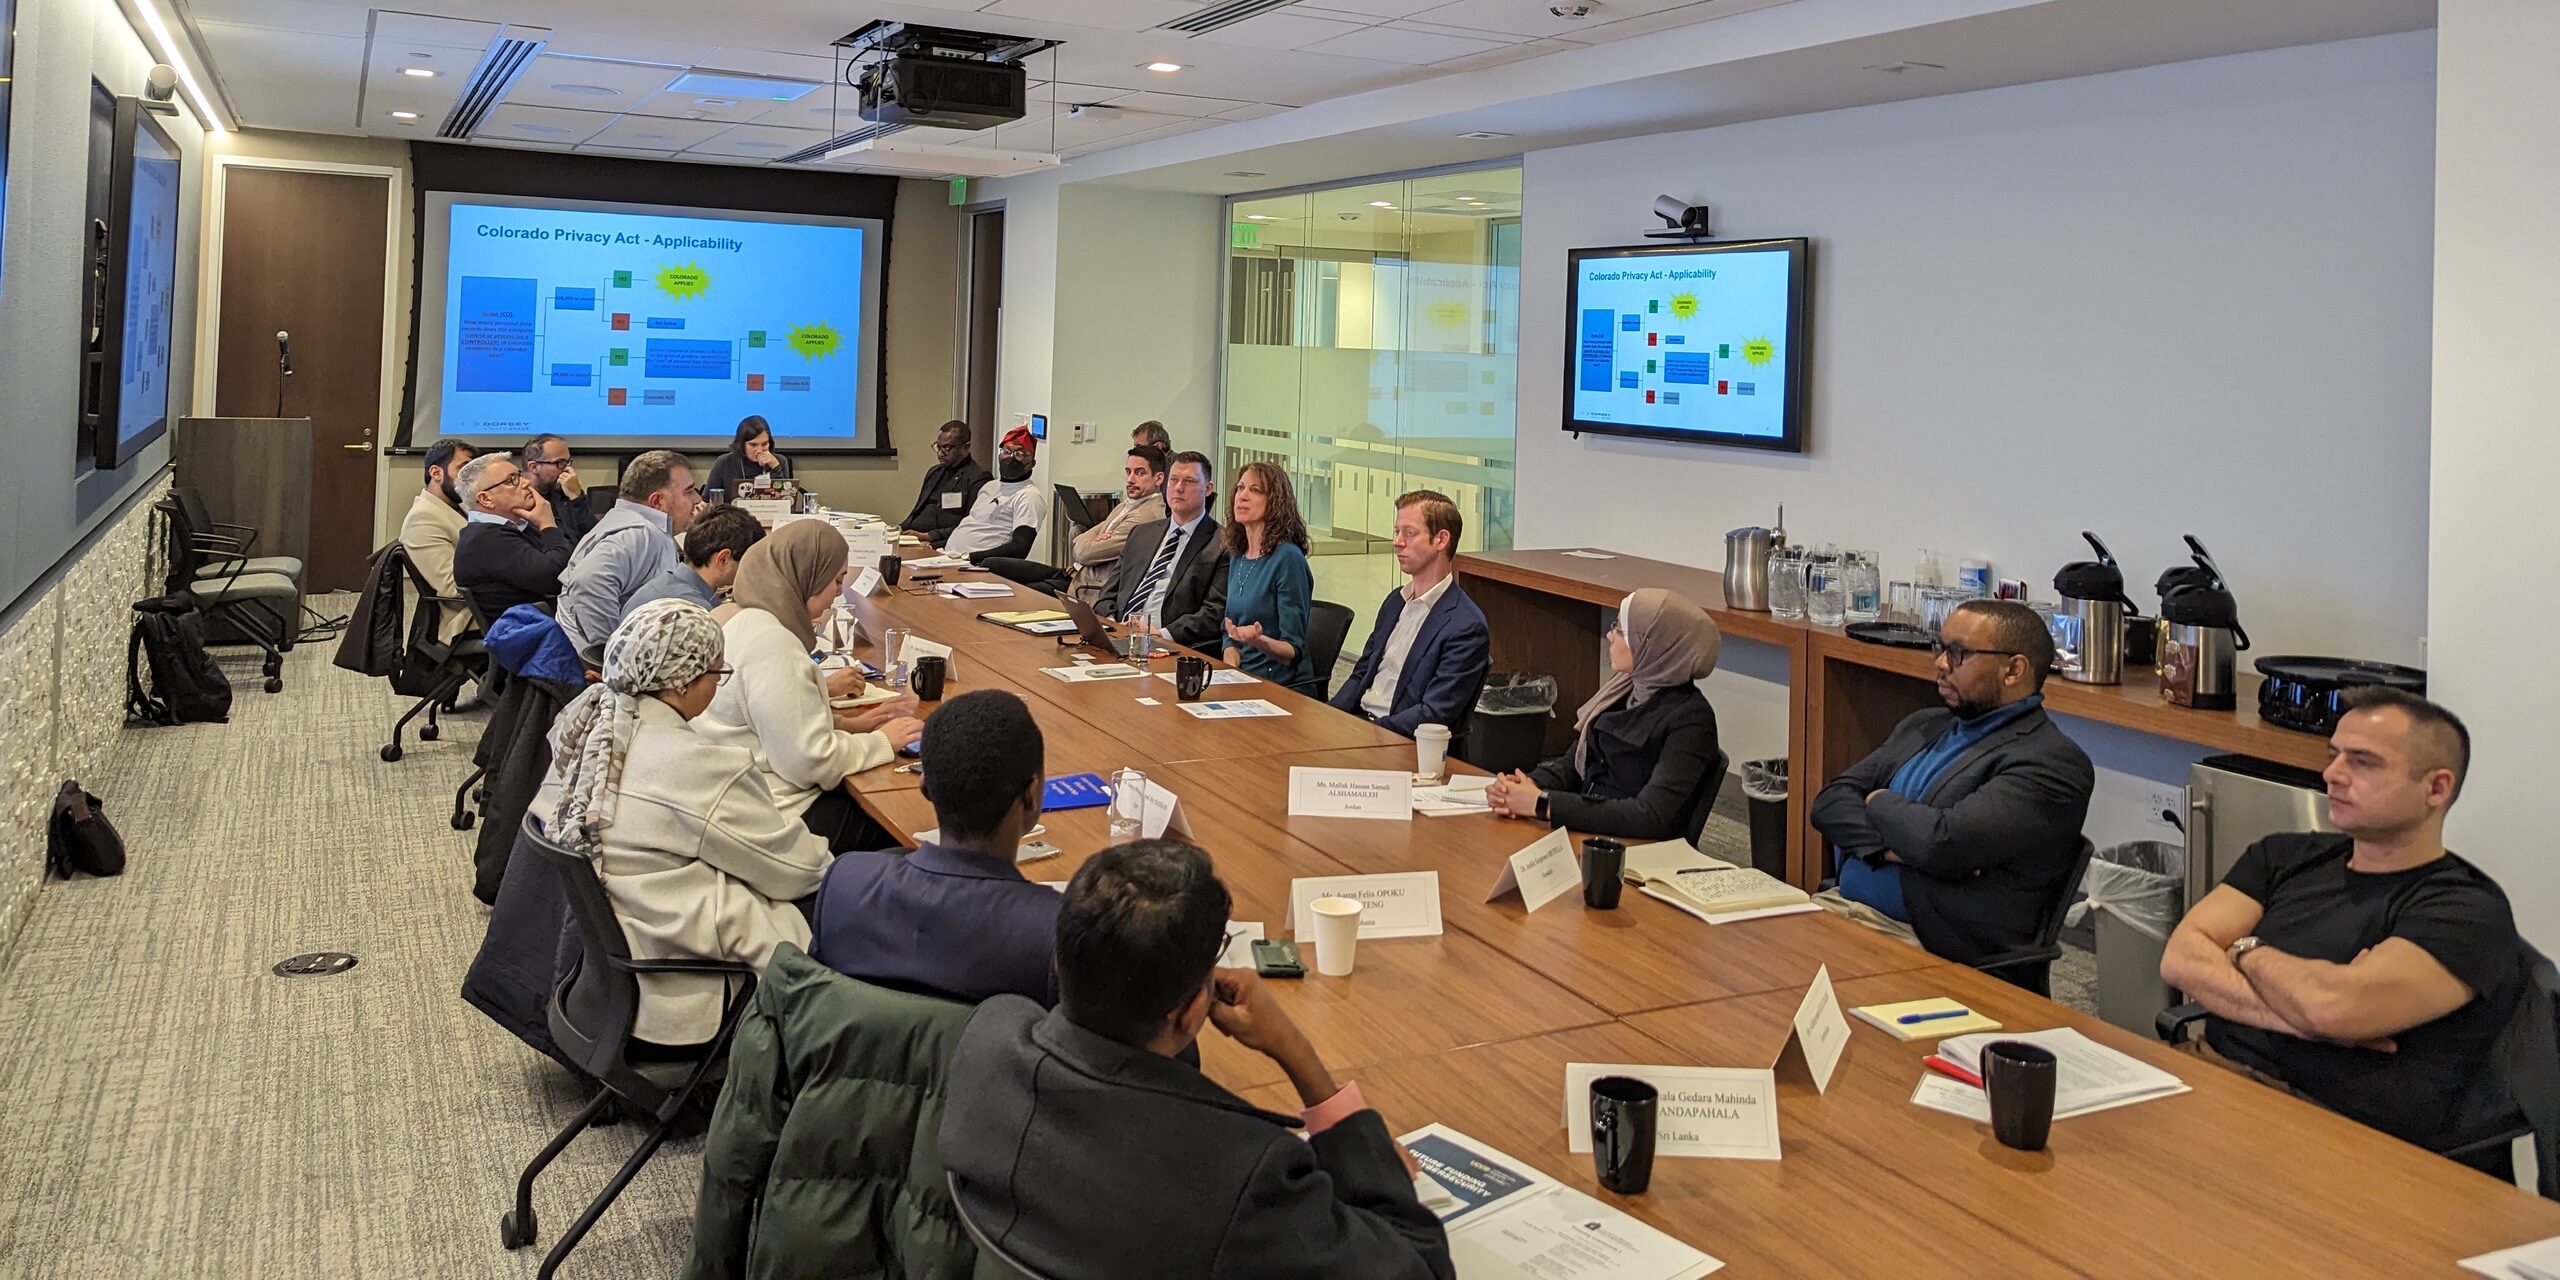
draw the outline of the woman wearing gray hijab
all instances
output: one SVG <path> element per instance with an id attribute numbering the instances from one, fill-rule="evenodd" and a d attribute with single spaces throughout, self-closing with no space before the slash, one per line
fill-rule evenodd
<path id="1" fill-rule="evenodd" d="M 550 731 L 554 765 L 530 807 L 550 837 L 591 859 L 636 959 L 713 959 L 764 966 L 779 943 L 810 944 L 809 925 L 794 901 L 814 894 L 832 860 L 824 842 L 776 804 L 748 750 L 706 742 L 689 729 L 726 677 L 722 628 L 696 603 L 669 599 L 647 603 L 625 617 L 604 646 L 603 682 L 589 687 L 557 716 Z M 670 1045 L 698 1044 L 714 1036 L 726 994 L 725 980 L 715 975 L 653 974 L 641 976 L 642 999 L 634 1032 L 643 1040 Z"/>
<path id="2" fill-rule="evenodd" d="M 1488 786 L 1488 804 L 1501 816 L 1538 820 L 1589 834 L 1644 840 L 1687 839 L 1719 749 L 1714 711 L 1694 683 L 1713 672 L 1720 650 L 1720 631 L 1702 609 L 1675 593 L 1649 587 L 1627 596 L 1608 635 L 1611 676 L 1577 714 L 1573 748 L 1524 774 L 1514 770 Z"/>

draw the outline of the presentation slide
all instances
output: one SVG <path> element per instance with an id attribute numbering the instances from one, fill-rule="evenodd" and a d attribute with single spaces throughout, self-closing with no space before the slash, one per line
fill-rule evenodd
<path id="1" fill-rule="evenodd" d="M 1709 438 L 1724 442 L 1782 446 L 1790 440 L 1792 346 L 1797 340 L 1794 307 L 1798 241 L 1743 248 L 1688 247 L 1664 250 L 1582 251 L 1573 256 L 1569 418 L 1578 429 L 1623 428 L 1648 434 Z"/>
<path id="2" fill-rule="evenodd" d="M 784 446 L 868 447 L 877 444 L 875 362 L 880 226 L 871 220 L 780 219 L 765 215 L 437 194 L 429 215 L 443 235 L 421 277 L 440 305 L 421 310 L 419 442 L 438 434 L 500 444 L 547 430 L 586 444 L 629 447 L 725 448 L 739 419 L 762 414 Z"/>

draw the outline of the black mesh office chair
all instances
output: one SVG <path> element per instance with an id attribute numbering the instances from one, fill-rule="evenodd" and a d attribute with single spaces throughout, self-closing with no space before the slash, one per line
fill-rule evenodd
<path id="1" fill-rule="evenodd" d="M 976 1273 L 977 1280 L 1047 1280 L 1047 1278 L 1025 1266 L 990 1239 L 970 1216 L 962 1199 L 958 1176 L 946 1170 L 946 1179 L 953 1208 L 964 1230 L 981 1255 L 980 1263 Z"/>
<path id="2" fill-rule="evenodd" d="M 746 964 L 705 960 L 635 960 L 594 867 L 583 854 L 550 841 L 530 813 L 520 827 L 520 840 L 558 872 L 580 952 L 554 988 L 548 1011 L 549 1031 L 561 1055 L 602 1085 L 593 1101 L 538 1153 L 520 1176 L 514 1207 L 501 1217 L 501 1241 L 510 1251 L 535 1243 L 539 1228 L 531 1200 L 534 1179 L 618 1099 L 626 1113 L 647 1118 L 650 1125 L 639 1146 L 545 1257 L 537 1277 L 548 1280 L 668 1137 L 687 1102 L 722 1058 L 754 992 L 756 969 Z M 638 1040 L 633 1033 L 640 1002 L 640 974 L 713 974 L 735 980 L 737 990 L 726 1001 L 714 1038 L 697 1046 L 661 1046 Z M 682 1076 L 672 1088 L 641 1071 L 643 1062 Z"/>
<path id="3" fill-rule="evenodd" d="M 2007 954 L 1975 962 L 1970 966 L 2040 995 L 2049 995 L 2050 964 L 2061 957 L 2060 937 L 2070 905 L 2076 900 L 2094 851 L 2094 844 L 2084 837 L 2065 877 L 2058 886 L 2038 924 L 2037 943 Z"/>
<path id="4" fill-rule="evenodd" d="M 462 598 L 438 595 L 403 547 L 395 540 L 383 554 L 395 556 L 409 590 L 416 598 L 416 610 L 409 618 L 404 668 L 393 684 L 403 693 L 418 692 L 418 700 L 395 722 L 390 740 L 378 752 L 384 762 L 395 762 L 402 758 L 401 736 L 407 725 L 423 714 L 426 722 L 417 730 L 420 741 L 436 741 L 440 736 L 439 713 L 452 702 L 464 683 L 484 677 L 489 661 L 476 624 L 447 641 L 441 638 L 444 610 L 466 608 Z M 455 829 L 469 829 L 458 794 Z"/>
<path id="5" fill-rule="evenodd" d="M 1319 699 L 1328 698 L 1331 677 L 1354 620 L 1352 611 L 1346 606 L 1323 600 L 1316 600 L 1311 603 L 1308 643 L 1312 672 L 1307 681 L 1295 687 L 1297 691 Z"/>

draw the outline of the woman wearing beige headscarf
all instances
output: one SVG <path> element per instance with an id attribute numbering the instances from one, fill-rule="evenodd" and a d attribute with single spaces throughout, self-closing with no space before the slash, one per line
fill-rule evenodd
<path id="1" fill-rule="evenodd" d="M 848 776 L 886 763 L 921 736 L 922 722 L 912 717 L 912 702 L 895 705 L 878 727 L 857 732 L 831 708 L 830 697 L 861 691 L 859 675 L 823 675 L 812 657 L 817 646 L 815 622 L 829 614 L 845 580 L 848 552 L 842 534 L 823 521 L 789 523 L 753 546 L 741 561 L 730 602 L 718 610 L 734 676 L 723 684 L 694 730 L 707 739 L 751 749 L 779 805 L 829 842 L 829 848 L 876 847 L 877 830 L 842 786 Z"/>
<path id="2" fill-rule="evenodd" d="M 1544 821 L 1590 834 L 1649 840 L 1690 838 L 1719 751 L 1713 708 L 1694 684 L 1714 671 L 1720 649 L 1720 631 L 1702 609 L 1675 593 L 1651 587 L 1627 596 L 1607 637 L 1612 675 L 1576 714 L 1576 737 L 1572 749 L 1524 774 L 1514 770 L 1488 786 L 1488 802 L 1499 815 Z"/>
<path id="3" fill-rule="evenodd" d="M 764 965 L 781 942 L 810 945 L 808 920 L 792 903 L 815 892 L 832 860 L 824 842 L 776 806 L 747 750 L 707 743 L 686 728 L 712 700 L 725 678 L 722 630 L 709 613 L 692 602 L 660 599 L 626 614 L 603 648 L 603 682 L 590 686 L 556 716 L 550 732 L 554 763 L 530 808 L 551 838 L 590 857 L 636 960 L 709 959 Z M 726 996 L 725 980 L 711 975 L 645 974 L 635 1031 L 645 1041 L 675 1045 L 700 1043 L 714 1036 Z"/>

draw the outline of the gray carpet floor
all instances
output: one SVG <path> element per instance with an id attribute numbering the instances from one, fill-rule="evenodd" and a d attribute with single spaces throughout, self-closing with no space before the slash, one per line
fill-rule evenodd
<path id="1" fill-rule="evenodd" d="M 122 878 L 48 884 L 0 980 L 0 1276 L 20 1278 L 151 1276 L 304 1278 L 525 1276 L 638 1141 L 630 1124 L 585 1134 L 536 1185 L 541 1247 L 510 1254 L 497 1241 L 517 1170 L 586 1100 L 565 1075 L 461 1001 L 456 993 L 487 919 L 468 891 L 470 835 L 451 830 L 446 817 L 480 727 L 467 718 L 390 764 L 375 755 L 400 704 L 384 684 L 330 666 L 333 640 L 297 650 L 281 695 L 259 692 L 253 662 L 225 659 L 237 691 L 229 724 L 124 730 L 109 775 L 87 780 L 125 837 L 133 862 Z M 675 1275 L 689 1240 L 700 1140 L 668 1143 L 575 1254 L 568 1272 L 584 1280 Z M 275 962 L 314 950 L 355 953 L 359 965 L 337 976 L 276 977 Z M 1737 799 L 1701 841 L 1712 855 L 1748 859 Z M 342 612 L 351 597 L 312 602 Z"/>
<path id="2" fill-rule="evenodd" d="M 496 1229 L 520 1166 L 586 1101 L 564 1074 L 461 1001 L 456 993 L 487 919 L 469 893 L 469 836 L 449 829 L 446 813 L 480 727 L 467 721 L 389 765 L 375 756 L 398 709 L 384 684 L 330 666 L 331 641 L 296 651 L 281 695 L 259 692 L 253 662 L 224 660 L 237 692 L 229 724 L 125 730 L 110 775 L 87 780 L 125 837 L 133 861 L 124 877 L 47 885 L 0 983 L 0 1274 L 12 1277 L 500 1277 L 534 1274 L 540 1251 L 505 1252 Z M 574 1255 L 565 1273 L 583 1278 L 674 1276 L 689 1241 L 699 1139 L 667 1145 Z M 638 1142 L 634 1125 L 584 1135 L 536 1184 L 546 1249 Z M 322 949 L 355 953 L 361 963 L 340 976 L 281 978 L 269 971 L 282 958 Z"/>

